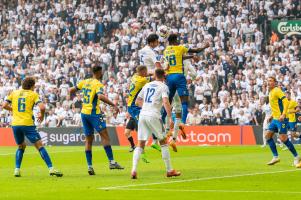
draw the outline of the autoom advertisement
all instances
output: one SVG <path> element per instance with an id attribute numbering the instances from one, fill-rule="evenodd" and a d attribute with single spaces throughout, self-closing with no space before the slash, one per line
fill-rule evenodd
<path id="1" fill-rule="evenodd" d="M 185 129 L 187 133 L 187 138 L 183 139 L 179 134 L 178 139 L 178 145 L 190 145 L 194 146 L 203 145 L 251 145 L 262 144 L 262 127 L 258 126 L 187 126 Z M 83 133 L 82 128 L 76 127 L 70 128 L 45 128 L 39 129 L 42 140 L 45 145 L 64 146 L 75 146 L 84 145 L 84 141 L 85 137 Z M 129 146 L 128 141 L 124 134 L 124 127 L 108 127 L 109 134 L 111 139 L 111 145 Z M 8 128 L 0 128 L 0 146 L 14 146 L 15 144 L 12 129 Z M 95 135 L 95 143 L 99 143 L 101 139 L 99 135 Z M 133 132 L 133 137 L 137 139 L 137 134 Z"/>
<path id="2" fill-rule="evenodd" d="M 275 31 L 278 35 L 282 36 L 286 35 L 288 36 L 292 36 L 294 35 L 298 37 L 301 37 L 301 20 L 284 20 L 280 21 L 278 20 L 274 20 L 271 22 L 272 30 Z"/>

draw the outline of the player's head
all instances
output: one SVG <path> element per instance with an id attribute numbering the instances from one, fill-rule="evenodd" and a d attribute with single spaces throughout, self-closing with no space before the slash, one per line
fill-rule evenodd
<path id="1" fill-rule="evenodd" d="M 274 76 L 270 76 L 268 79 L 268 86 L 270 90 L 276 87 L 277 83 L 277 81 L 275 77 Z"/>
<path id="2" fill-rule="evenodd" d="M 136 70 L 137 74 L 140 76 L 146 77 L 148 72 L 147 71 L 147 67 L 143 65 L 139 65 Z"/>
<path id="3" fill-rule="evenodd" d="M 170 45 L 178 45 L 178 35 L 176 34 L 170 34 L 168 38 L 168 41 Z"/>
<path id="4" fill-rule="evenodd" d="M 165 71 L 162 69 L 156 69 L 155 72 L 155 79 L 161 81 L 163 81 L 165 78 Z"/>
<path id="5" fill-rule="evenodd" d="M 147 38 L 147 43 L 150 47 L 154 48 L 158 46 L 159 44 L 159 40 L 158 42 L 159 36 L 156 34 L 150 34 Z"/>
<path id="6" fill-rule="evenodd" d="M 93 77 L 97 79 L 101 79 L 102 77 L 102 67 L 98 65 L 94 66 L 92 69 Z"/>
<path id="7" fill-rule="evenodd" d="M 291 98 L 291 94 L 289 90 L 287 90 L 285 94 L 286 94 L 286 97 L 289 101 Z"/>
<path id="8" fill-rule="evenodd" d="M 28 77 L 24 79 L 22 83 L 22 89 L 27 90 L 34 90 L 35 83 L 35 79 L 32 77 Z"/>

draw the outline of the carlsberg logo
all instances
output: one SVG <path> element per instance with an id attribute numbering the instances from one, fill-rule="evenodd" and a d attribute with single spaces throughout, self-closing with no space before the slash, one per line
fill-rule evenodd
<path id="1" fill-rule="evenodd" d="M 293 24 L 288 22 L 279 22 L 278 27 L 277 25 L 278 32 L 285 35 L 285 34 L 289 36 L 294 35 L 301 35 L 301 27 L 300 25 L 296 23 L 297 24 Z"/>

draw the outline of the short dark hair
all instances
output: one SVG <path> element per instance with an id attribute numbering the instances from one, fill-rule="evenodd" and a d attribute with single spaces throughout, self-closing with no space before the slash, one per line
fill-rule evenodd
<path id="1" fill-rule="evenodd" d="M 156 69 L 155 72 L 155 76 L 160 79 L 164 78 L 165 74 L 165 71 L 162 69 Z"/>
<path id="2" fill-rule="evenodd" d="M 159 39 L 159 36 L 158 35 L 153 33 L 154 34 L 150 34 L 147 38 L 147 43 L 149 44 L 153 42 L 154 42 Z"/>
<path id="3" fill-rule="evenodd" d="M 92 69 L 93 74 L 98 73 L 96 72 L 102 71 L 102 67 L 98 65 L 96 67 L 95 65 Z"/>
<path id="4" fill-rule="evenodd" d="M 170 34 L 168 38 L 168 42 L 171 43 L 176 43 L 178 39 L 178 35 L 176 34 Z"/>
<path id="5" fill-rule="evenodd" d="M 35 84 L 35 79 L 32 77 L 28 77 L 24 79 L 22 83 L 22 89 L 26 90 L 30 90 Z"/>
<path id="6" fill-rule="evenodd" d="M 138 67 L 137 65 L 136 72 L 139 73 L 142 71 L 147 69 L 147 67 L 143 65 L 139 65 Z"/>

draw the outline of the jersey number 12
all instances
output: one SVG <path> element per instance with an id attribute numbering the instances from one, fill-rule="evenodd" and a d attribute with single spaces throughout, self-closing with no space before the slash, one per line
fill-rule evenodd
<path id="1" fill-rule="evenodd" d="M 146 103 L 152 103 L 152 98 L 155 92 L 155 88 L 147 88 L 147 92 L 145 100 Z"/>

